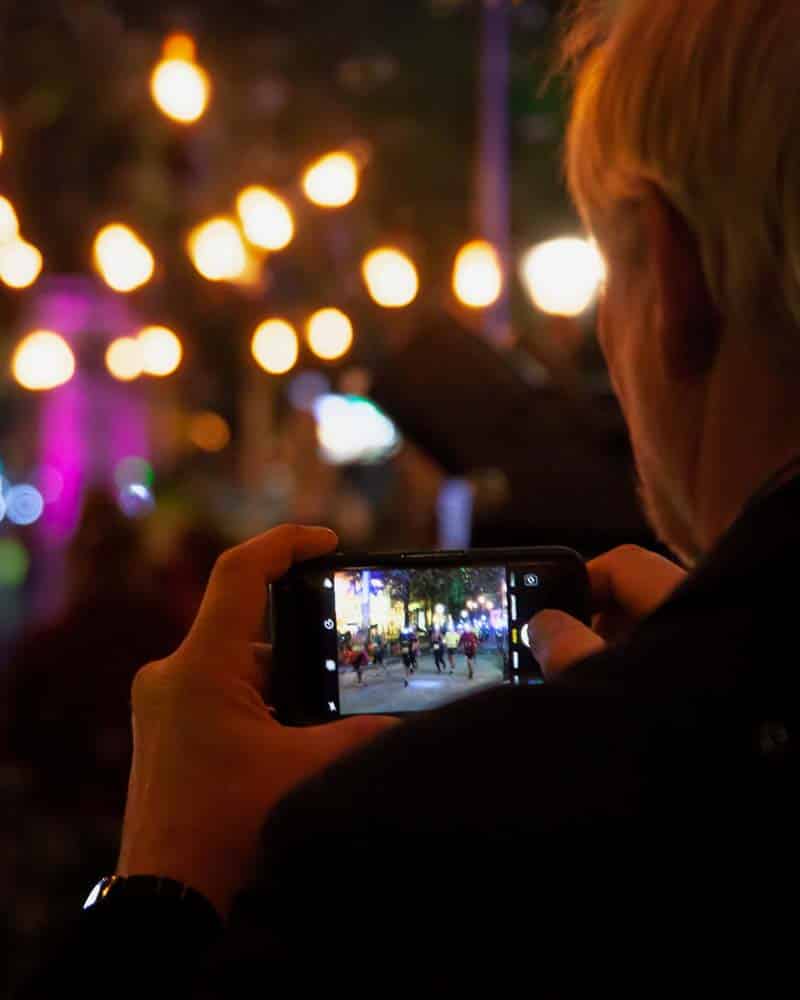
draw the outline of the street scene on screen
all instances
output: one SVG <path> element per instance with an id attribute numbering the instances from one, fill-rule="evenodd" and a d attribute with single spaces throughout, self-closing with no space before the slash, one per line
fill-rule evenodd
<path id="1" fill-rule="evenodd" d="M 508 676 L 508 628 L 505 568 L 477 566 L 419 569 L 355 569 L 335 574 L 335 599 L 338 636 L 338 671 L 341 714 L 417 711 L 431 708 L 485 687 L 502 683 Z"/>

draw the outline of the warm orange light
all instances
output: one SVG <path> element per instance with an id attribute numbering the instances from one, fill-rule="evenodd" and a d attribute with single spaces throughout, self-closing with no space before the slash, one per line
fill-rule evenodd
<path id="1" fill-rule="evenodd" d="M 96 268 L 105 282 L 116 291 L 125 293 L 130 292 L 144 285 L 152 278 L 155 266 L 153 255 L 145 244 L 132 229 L 124 225 L 116 223 L 104 227 L 98 234 L 94 243 L 94 259 Z"/>
<path id="2" fill-rule="evenodd" d="M 303 178 L 303 188 L 306 195 L 313 203 L 325 207 L 342 207 L 354 199 L 358 189 L 358 168 L 355 160 L 350 154 L 342 152 L 333 152 L 322 157 L 308 168 Z"/>
<path id="3" fill-rule="evenodd" d="M 290 209 L 282 199 L 264 187 L 250 186 L 241 192 L 237 200 L 237 209 L 247 239 L 255 246 L 265 250 L 276 251 L 283 249 L 291 242 L 294 234 L 294 223 Z"/>
<path id="4" fill-rule="evenodd" d="M 44 330 L 39 330 L 27 335 L 19 344 L 13 354 L 11 367 L 15 379 L 24 388 L 36 391 L 52 389 L 69 381 L 75 372 L 75 359 L 71 348 L 59 334 Z"/>
<path id="5" fill-rule="evenodd" d="M 163 55 L 165 59 L 174 59 L 179 60 L 194 61 L 196 56 L 196 45 L 194 39 L 189 35 L 182 33 L 174 33 L 166 38 L 163 47 Z"/>
<path id="6" fill-rule="evenodd" d="M 208 452 L 217 452 L 222 450 L 229 444 L 231 435 L 229 426 L 225 419 L 218 414 L 211 411 L 204 411 L 192 415 L 189 420 L 188 427 L 188 438 L 198 449 Z"/>
<path id="7" fill-rule="evenodd" d="M 178 367 L 181 361 L 183 352 L 179 338 L 168 328 L 161 326 L 149 326 L 140 331 L 137 339 L 140 347 L 142 360 L 142 370 L 147 374 L 159 377 L 167 376 L 173 373 Z"/>
<path id="8" fill-rule="evenodd" d="M 195 228 L 190 235 L 188 243 L 189 254 L 198 272 L 209 281 L 233 281 L 243 276 L 247 269 L 248 261 L 247 252 L 240 232 L 234 220 L 225 216 L 218 216 Z"/>
<path id="9" fill-rule="evenodd" d="M 0 279 L 8 286 L 15 289 L 27 288 L 35 282 L 41 273 L 43 265 L 42 255 L 37 248 L 18 237 L 0 246 Z"/>
<path id="10" fill-rule="evenodd" d="M 299 351 L 298 337 L 294 328 L 284 320 L 273 318 L 261 323 L 253 335 L 251 346 L 252 354 L 259 365 L 266 371 L 272 374 L 282 374 L 289 371 L 296 363 Z"/>
<path id="11" fill-rule="evenodd" d="M 138 340 L 132 337 L 122 337 L 114 340 L 106 350 L 105 359 L 107 368 L 113 377 L 121 381 L 132 381 L 141 375 L 143 370 L 143 359 L 141 346 Z"/>
<path id="12" fill-rule="evenodd" d="M 0 196 L 0 246 L 18 237 L 19 227 L 18 219 L 14 208 L 12 204 L 7 198 Z"/>
<path id="13" fill-rule="evenodd" d="M 164 46 L 164 57 L 154 70 L 150 82 L 151 95 L 155 103 L 166 116 L 182 124 L 192 124 L 201 118 L 209 104 L 211 89 L 210 79 L 204 69 L 195 62 L 195 43 L 188 35 L 174 34 L 167 39 Z"/>
<path id="14" fill-rule="evenodd" d="M 499 298 L 503 285 L 503 274 L 498 254 L 493 245 L 481 239 L 468 243 L 460 249 L 456 257 L 453 272 L 453 287 L 455 295 L 461 303 L 471 308 L 485 308 L 492 305 Z"/>
<path id="15" fill-rule="evenodd" d="M 351 321 L 346 314 L 336 308 L 325 308 L 314 313 L 310 318 L 307 325 L 307 337 L 310 348 L 316 356 L 324 360 L 334 360 L 340 358 L 350 349 L 353 339 L 353 329 Z"/>
<path id="16" fill-rule="evenodd" d="M 385 247 L 376 250 L 367 255 L 362 264 L 362 273 L 370 295 L 377 304 L 387 308 L 399 308 L 409 305 L 417 295 L 419 284 L 416 268 L 410 258 L 400 251 L 390 247 Z"/>

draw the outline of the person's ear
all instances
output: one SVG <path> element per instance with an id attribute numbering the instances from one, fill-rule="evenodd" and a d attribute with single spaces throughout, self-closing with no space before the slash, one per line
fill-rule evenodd
<path id="1" fill-rule="evenodd" d="M 641 214 L 650 260 L 660 322 L 659 332 L 666 370 L 675 378 L 682 379 L 705 375 L 713 364 L 719 347 L 721 328 L 720 319 L 706 282 L 698 243 L 682 215 L 654 186 L 648 184 L 642 197 Z"/>

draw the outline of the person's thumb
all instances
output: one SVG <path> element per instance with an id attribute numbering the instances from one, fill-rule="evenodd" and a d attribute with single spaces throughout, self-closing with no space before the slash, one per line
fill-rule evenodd
<path id="1" fill-rule="evenodd" d="M 555 680 L 575 663 L 606 648 L 604 640 L 581 622 L 565 613 L 557 610 L 544 610 L 535 615 L 529 623 L 528 632 L 531 651 L 539 664 L 545 677 L 549 681 Z"/>

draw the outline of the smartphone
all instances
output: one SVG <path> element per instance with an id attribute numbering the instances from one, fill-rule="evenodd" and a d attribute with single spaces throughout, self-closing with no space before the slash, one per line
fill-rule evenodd
<path id="1" fill-rule="evenodd" d="M 338 554 L 297 564 L 270 588 L 268 635 L 274 648 L 270 698 L 276 717 L 286 725 L 309 725 L 360 714 L 407 715 L 431 709 L 482 689 L 502 685 L 534 685 L 543 683 L 543 675 L 529 644 L 528 621 L 537 611 L 547 608 L 563 610 L 586 624 L 590 623 L 590 587 L 584 559 L 571 547 L 535 547 L 371 554 Z"/>

